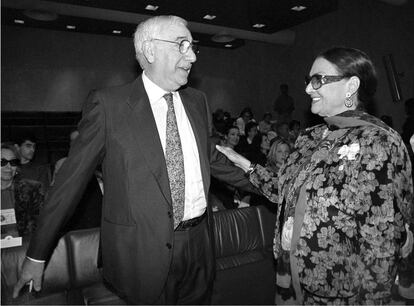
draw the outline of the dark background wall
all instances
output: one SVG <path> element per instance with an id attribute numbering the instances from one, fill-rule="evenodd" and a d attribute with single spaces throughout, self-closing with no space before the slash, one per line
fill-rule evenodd
<path id="1" fill-rule="evenodd" d="M 296 109 L 293 117 L 304 122 L 308 121 L 309 100 L 304 93 L 304 75 L 308 73 L 315 55 L 320 51 L 333 45 L 343 45 L 359 48 L 368 53 L 376 64 L 379 76 L 379 85 L 375 111 L 378 116 L 385 114 L 392 115 L 396 129 L 400 130 L 405 117 L 403 103 L 393 103 L 382 59 L 386 54 L 392 54 L 398 72 L 404 74 L 399 79 L 404 100 L 414 95 L 414 11 L 412 2 L 399 8 L 374 0 L 339 0 L 339 10 L 293 28 L 296 33 L 296 41 L 292 46 L 274 45 L 246 40 L 245 46 L 235 50 L 225 50 L 202 47 L 190 78 L 190 85 L 205 91 L 209 99 L 212 111 L 219 107 L 229 111 L 236 116 L 244 106 L 251 106 L 257 118 L 261 118 L 265 111 L 271 110 L 273 101 L 278 93 L 279 83 L 284 82 L 289 84 L 291 94 L 295 100 Z M 1 104 L 3 111 L 79 111 L 89 89 L 121 84 L 134 79 L 140 70 L 135 60 L 132 40 L 126 38 L 6 26 L 2 26 L 2 49 Z"/>

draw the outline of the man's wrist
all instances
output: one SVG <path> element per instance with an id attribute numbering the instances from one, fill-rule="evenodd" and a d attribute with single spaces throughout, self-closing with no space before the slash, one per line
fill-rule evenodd
<path id="1" fill-rule="evenodd" d="M 39 263 L 45 263 L 45 260 L 40 260 L 32 258 L 28 256 L 26 256 L 27 259 L 34 262 Z"/>

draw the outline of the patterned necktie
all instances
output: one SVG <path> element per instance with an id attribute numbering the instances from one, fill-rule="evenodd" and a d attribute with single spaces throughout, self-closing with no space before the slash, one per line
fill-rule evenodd
<path id="1" fill-rule="evenodd" d="M 174 228 L 176 228 L 183 218 L 184 214 L 185 188 L 185 184 L 184 161 L 180 137 L 174 109 L 172 93 L 168 93 L 163 96 L 166 101 L 168 106 L 166 130 L 166 151 L 165 153 L 167 169 L 169 180 L 172 199 L 174 220 Z"/>

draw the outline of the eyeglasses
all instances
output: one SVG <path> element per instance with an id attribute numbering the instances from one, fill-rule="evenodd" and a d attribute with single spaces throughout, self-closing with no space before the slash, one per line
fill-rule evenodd
<path id="1" fill-rule="evenodd" d="M 10 163 L 11 166 L 14 167 L 18 166 L 20 163 L 19 159 L 15 159 L 9 160 L 2 158 L 1 159 L 1 167 L 3 167 Z"/>
<path id="2" fill-rule="evenodd" d="M 195 44 L 187 40 L 183 40 L 179 42 L 167 40 L 160 39 L 154 38 L 151 40 L 155 40 L 170 43 L 177 44 L 179 47 L 179 51 L 181 54 L 185 54 L 189 51 L 190 47 L 194 53 L 198 55 L 199 51 L 198 45 Z"/>
<path id="3" fill-rule="evenodd" d="M 306 87 L 310 82 L 313 89 L 316 90 L 322 87 L 323 85 L 335 82 L 337 82 L 345 78 L 346 78 L 346 76 L 336 75 L 338 76 L 330 75 L 325 75 L 315 74 L 311 76 L 305 76 L 305 83 Z"/>

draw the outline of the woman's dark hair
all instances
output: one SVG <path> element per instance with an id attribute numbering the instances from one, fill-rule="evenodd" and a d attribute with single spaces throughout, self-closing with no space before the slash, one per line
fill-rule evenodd
<path id="1" fill-rule="evenodd" d="M 319 54 L 318 57 L 323 58 L 335 65 L 340 74 L 347 77 L 357 76 L 360 80 L 360 85 L 357 92 L 359 102 L 356 109 L 365 109 L 370 102 L 372 102 L 377 86 L 377 78 L 375 68 L 369 57 L 363 52 L 357 49 L 342 47 L 333 47 Z"/>

